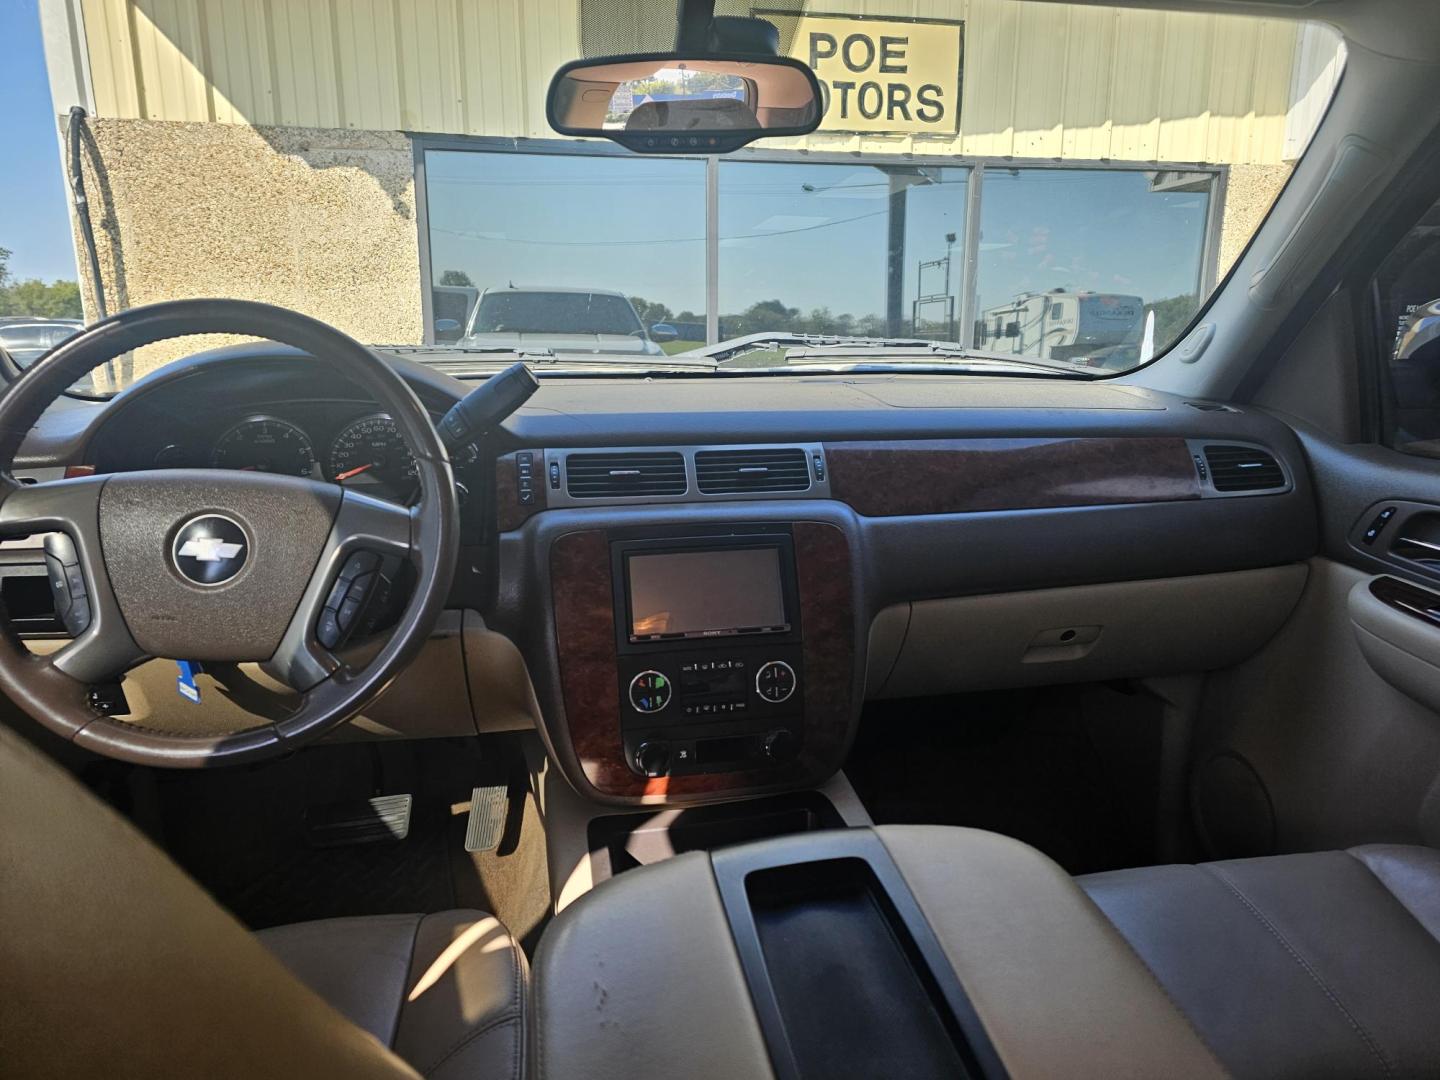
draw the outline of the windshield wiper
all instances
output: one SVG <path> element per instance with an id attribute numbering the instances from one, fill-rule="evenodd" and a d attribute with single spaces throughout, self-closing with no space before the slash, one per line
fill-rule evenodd
<path id="1" fill-rule="evenodd" d="M 1027 357 L 980 353 L 955 343 L 903 337 L 863 337 L 775 332 L 763 332 L 725 341 L 690 353 L 711 357 L 724 369 L 727 364 L 756 351 L 772 352 L 785 350 L 784 361 L 772 370 L 824 364 L 836 371 L 960 371 L 993 372 L 997 370 L 1036 371 L 1063 378 L 1092 380 L 1095 374 L 1063 362 Z"/>
<path id="2" fill-rule="evenodd" d="M 445 343 L 432 345 L 375 345 L 371 348 L 390 353 L 409 355 L 466 354 L 499 354 L 512 355 L 519 359 L 535 358 L 543 361 L 555 357 L 554 351 L 548 348 L 538 347 L 534 348 L 503 346 L 464 346 L 456 344 Z"/>
<path id="3" fill-rule="evenodd" d="M 912 369 L 927 363 L 940 366 L 985 368 L 1002 367 L 1037 370 L 1063 377 L 1090 379 L 1095 377 L 1095 372 L 1068 363 L 1025 356 L 977 352 L 952 343 L 927 342 L 913 344 L 822 347 L 790 350 L 786 355 L 786 363 L 793 365 L 852 360 L 863 363 L 871 357 L 889 366 Z"/>
<path id="4" fill-rule="evenodd" d="M 966 359 L 933 358 L 904 361 L 858 360 L 809 361 L 765 367 L 736 368 L 724 367 L 717 369 L 716 374 L 763 376 L 847 374 L 954 374 L 997 375 L 1090 381 L 1097 376 L 1075 369 L 1053 368 L 1049 366 L 986 360 L 982 358 Z"/>
<path id="5" fill-rule="evenodd" d="M 708 356 L 722 363 L 752 351 L 772 351 L 782 348 L 816 348 L 830 346 L 874 347 L 900 348 L 909 347 L 922 348 L 934 344 L 927 339 L 896 337 L 863 337 L 851 335 L 835 335 L 783 332 L 760 332 L 722 341 L 716 344 L 690 351 L 687 355 Z"/>

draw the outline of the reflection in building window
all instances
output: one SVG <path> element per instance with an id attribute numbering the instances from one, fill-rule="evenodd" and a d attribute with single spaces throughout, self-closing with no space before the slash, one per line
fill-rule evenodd
<path id="1" fill-rule="evenodd" d="M 659 352 L 647 329 L 658 322 L 675 326 L 680 341 L 697 347 L 705 338 L 705 161 L 692 159 L 429 150 L 425 157 L 433 320 L 437 340 L 462 340 L 469 344 L 625 352 Z"/>
<path id="2" fill-rule="evenodd" d="M 976 305 L 981 325 L 1004 323 L 1004 333 L 976 334 L 976 346 L 992 352 L 1122 369 L 1140 362 L 1148 323 L 1155 354 L 1167 347 L 1190 321 L 1209 287 L 1202 279 L 1213 173 L 1203 172 L 1045 168 L 990 168 L 985 173 L 981 213 Z"/>
<path id="3" fill-rule="evenodd" d="M 719 167 L 719 302 L 721 339 L 766 331 L 869 336 L 917 336 L 940 340 L 956 340 L 964 294 L 963 245 L 968 168 L 936 166 L 722 161 Z"/>

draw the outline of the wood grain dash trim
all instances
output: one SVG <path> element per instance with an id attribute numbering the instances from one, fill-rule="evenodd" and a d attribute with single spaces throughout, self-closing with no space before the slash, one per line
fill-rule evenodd
<path id="1" fill-rule="evenodd" d="M 1202 490 L 1186 441 L 1173 437 L 1080 437 L 1076 438 L 1008 438 L 829 443 L 825 447 L 833 495 L 865 516 L 923 515 L 988 511 L 1113 505 L 1199 499 Z"/>

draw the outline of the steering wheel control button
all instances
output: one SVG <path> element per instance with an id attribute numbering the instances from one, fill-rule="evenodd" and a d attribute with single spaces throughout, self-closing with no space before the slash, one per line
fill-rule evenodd
<path id="1" fill-rule="evenodd" d="M 334 649 L 347 638 L 360 622 L 380 578 L 381 556 L 371 551 L 358 551 L 348 557 L 328 594 L 324 609 L 317 622 L 316 639 L 324 647 Z"/>
<path id="2" fill-rule="evenodd" d="M 652 714 L 660 712 L 669 705 L 673 692 L 673 687 L 670 681 L 664 674 L 654 670 L 646 670 L 636 675 L 632 680 L 629 687 L 629 700 L 635 710 L 643 714 Z"/>
<path id="3" fill-rule="evenodd" d="M 43 544 L 44 555 L 55 614 L 72 638 L 88 629 L 91 617 L 88 593 L 83 572 L 78 564 L 78 556 L 71 537 L 63 533 L 46 534 Z"/>
<path id="4" fill-rule="evenodd" d="M 776 660 L 764 663 L 757 671 L 755 684 L 757 693 L 763 700 L 772 704 L 780 704 L 788 700 L 794 693 L 798 685 L 798 681 L 794 671 L 789 664 L 783 661 Z"/>
<path id="5" fill-rule="evenodd" d="M 323 610 L 317 622 L 316 633 L 316 640 L 327 649 L 334 649 L 339 643 L 341 635 L 337 612 L 328 608 Z"/>
<path id="6" fill-rule="evenodd" d="M 233 579 L 245 566 L 249 553 L 249 540 L 240 525 L 231 518 L 213 514 L 192 518 L 177 531 L 172 544 L 172 562 L 182 577 L 194 584 L 207 587 L 221 585 Z"/>

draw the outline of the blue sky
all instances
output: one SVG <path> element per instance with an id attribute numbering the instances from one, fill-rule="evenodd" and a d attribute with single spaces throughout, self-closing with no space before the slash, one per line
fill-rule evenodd
<path id="1" fill-rule="evenodd" d="M 16 278 L 75 279 L 76 271 L 69 230 L 67 205 L 40 33 L 37 0 L 3 0 L 0 4 L 0 40 L 5 42 L 4 59 L 0 66 L 0 144 L 3 148 L 3 166 L 0 170 L 0 246 L 11 250 L 10 270 Z"/>

